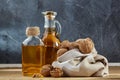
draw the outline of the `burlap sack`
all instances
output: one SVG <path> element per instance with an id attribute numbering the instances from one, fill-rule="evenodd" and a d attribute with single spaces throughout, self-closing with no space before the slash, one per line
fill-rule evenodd
<path id="1" fill-rule="evenodd" d="M 83 54 L 77 49 L 73 49 L 66 52 L 62 55 L 58 57 L 57 61 L 56 61 L 51 64 L 55 67 L 58 67 L 62 69 L 63 69 L 63 70 L 65 74 L 65 75 L 70 76 L 89 76 L 87 77 L 92 76 L 102 76 L 102 77 L 107 75 L 109 74 L 108 69 L 108 63 L 107 59 L 103 56 L 98 54 L 97 53 L 96 49 L 94 48 L 91 53 L 87 54 Z"/>

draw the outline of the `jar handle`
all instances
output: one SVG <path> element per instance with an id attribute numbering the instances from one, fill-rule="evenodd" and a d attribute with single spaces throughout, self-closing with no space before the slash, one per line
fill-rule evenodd
<path id="1" fill-rule="evenodd" d="M 58 30 L 56 34 L 57 37 L 60 37 L 61 31 L 61 25 L 59 21 L 57 20 L 55 20 L 55 24 L 58 24 L 57 28 Z"/>

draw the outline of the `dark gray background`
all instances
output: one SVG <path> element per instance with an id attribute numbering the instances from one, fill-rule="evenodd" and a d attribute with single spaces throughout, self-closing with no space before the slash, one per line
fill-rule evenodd
<path id="1" fill-rule="evenodd" d="M 0 0 L 0 63 L 21 63 L 21 45 L 22 41 L 26 38 L 25 31 L 26 27 L 29 26 L 40 26 L 41 30 L 41 35 L 43 34 L 44 18 L 42 14 L 41 13 L 42 11 L 51 10 L 55 11 L 58 13 L 57 20 L 59 20 L 62 26 L 62 29 L 61 40 L 69 39 L 67 40 L 73 41 L 79 38 L 84 38 L 88 37 L 92 38 L 99 53 L 99 54 L 103 55 L 108 58 L 109 62 L 120 62 L 120 0 Z"/>

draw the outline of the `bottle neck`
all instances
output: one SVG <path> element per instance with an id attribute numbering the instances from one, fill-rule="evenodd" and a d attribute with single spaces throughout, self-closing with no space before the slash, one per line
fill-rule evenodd
<path id="1" fill-rule="evenodd" d="M 56 34 L 55 28 L 45 28 L 45 32 L 44 35 L 50 35 L 48 34 L 53 35 L 55 36 Z"/>
<path id="2" fill-rule="evenodd" d="M 44 28 L 55 28 L 55 23 L 54 19 L 48 19 L 47 15 L 46 17 L 45 15 L 45 21 Z"/>
<path id="3" fill-rule="evenodd" d="M 33 37 L 38 38 L 39 38 L 38 35 L 33 35 L 35 36 L 31 35 L 26 37 L 31 38 L 35 38 Z"/>

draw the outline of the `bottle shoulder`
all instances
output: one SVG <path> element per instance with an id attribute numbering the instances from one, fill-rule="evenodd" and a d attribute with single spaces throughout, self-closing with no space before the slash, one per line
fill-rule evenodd
<path id="1" fill-rule="evenodd" d="M 48 36 L 44 36 L 42 39 L 44 43 L 44 41 L 53 42 L 60 42 L 60 41 L 57 37 L 49 35 Z"/>
<path id="2" fill-rule="evenodd" d="M 38 45 L 44 45 L 43 41 L 37 36 L 30 36 L 28 37 L 24 40 L 22 44 L 25 45 L 35 46 Z"/>
<path id="3" fill-rule="evenodd" d="M 45 45 L 52 46 L 58 46 L 60 44 L 60 40 L 58 39 L 54 36 L 44 36 L 42 39 Z"/>

